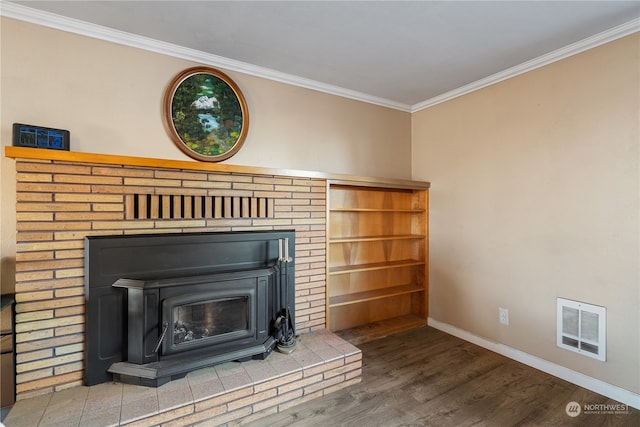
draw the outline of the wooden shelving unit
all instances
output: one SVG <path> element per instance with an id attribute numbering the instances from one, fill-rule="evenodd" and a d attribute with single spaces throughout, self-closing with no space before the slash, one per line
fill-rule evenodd
<path id="1" fill-rule="evenodd" d="M 362 342 L 411 328 L 426 324 L 428 304 L 428 185 L 423 187 L 371 185 L 328 181 L 328 259 L 327 274 L 328 282 L 327 303 L 329 308 L 328 321 L 329 329 L 357 342 Z"/>

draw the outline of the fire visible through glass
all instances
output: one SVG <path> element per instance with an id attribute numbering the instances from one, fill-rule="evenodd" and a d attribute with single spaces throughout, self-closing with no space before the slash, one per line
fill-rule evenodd
<path id="1" fill-rule="evenodd" d="M 244 331 L 249 329 L 249 296 L 244 296 L 229 298 L 219 299 L 176 306 L 173 310 L 173 344 L 175 345 L 238 331 Z"/>

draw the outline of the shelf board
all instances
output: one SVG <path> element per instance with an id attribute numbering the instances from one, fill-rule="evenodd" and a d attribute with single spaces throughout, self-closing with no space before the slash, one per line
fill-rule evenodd
<path id="1" fill-rule="evenodd" d="M 426 209 L 412 209 L 392 208 L 388 209 L 380 208 L 361 208 L 350 207 L 346 208 L 330 208 L 330 212 L 346 212 L 344 213 L 352 212 L 369 213 L 367 212 L 378 213 L 414 213 L 418 214 L 426 212 Z"/>
<path id="2" fill-rule="evenodd" d="M 337 243 L 343 243 L 366 242 L 382 241 L 397 240 L 414 240 L 423 239 L 427 237 L 424 235 L 409 234 L 411 235 L 389 235 L 371 236 L 349 237 L 344 237 L 330 238 L 329 242 L 330 244 Z"/>
<path id="3" fill-rule="evenodd" d="M 406 259 L 406 260 L 372 263 L 355 265 L 332 267 L 329 268 L 329 275 L 346 274 L 356 272 L 388 269 L 419 265 L 425 265 L 424 261 L 412 259 Z"/>
<path id="4" fill-rule="evenodd" d="M 390 335 L 408 330 L 426 326 L 426 319 L 413 315 L 406 315 L 368 324 L 339 331 L 332 331 L 337 335 L 354 345 L 360 344 L 377 339 L 383 338 Z"/>
<path id="5" fill-rule="evenodd" d="M 329 306 L 334 307 L 364 302 L 396 296 L 420 292 L 424 292 L 424 288 L 418 286 L 413 284 L 408 285 L 404 285 L 378 289 L 331 297 L 329 301 Z"/>

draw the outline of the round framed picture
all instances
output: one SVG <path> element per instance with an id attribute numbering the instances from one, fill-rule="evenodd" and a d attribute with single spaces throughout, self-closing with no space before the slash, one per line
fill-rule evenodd
<path id="1" fill-rule="evenodd" d="M 184 153 L 199 160 L 215 162 L 225 160 L 239 151 L 247 135 L 249 123 L 249 117 L 245 99 L 237 85 L 224 73 L 209 67 L 195 67 L 186 70 L 174 77 L 167 89 L 164 102 L 164 120 L 171 138 Z"/>

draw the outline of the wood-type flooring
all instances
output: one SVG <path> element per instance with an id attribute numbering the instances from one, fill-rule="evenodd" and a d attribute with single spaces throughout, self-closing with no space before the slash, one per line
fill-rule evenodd
<path id="1" fill-rule="evenodd" d="M 422 327 L 359 345 L 363 352 L 363 375 L 361 383 L 249 423 L 249 427 L 312 427 L 349 426 L 360 427 L 389 426 L 436 426 L 440 427 L 483 426 L 497 427 L 508 426 L 640 426 L 640 411 L 440 331 L 429 327 Z M 569 417 L 566 408 L 573 401 L 580 405 L 580 415 Z"/>

